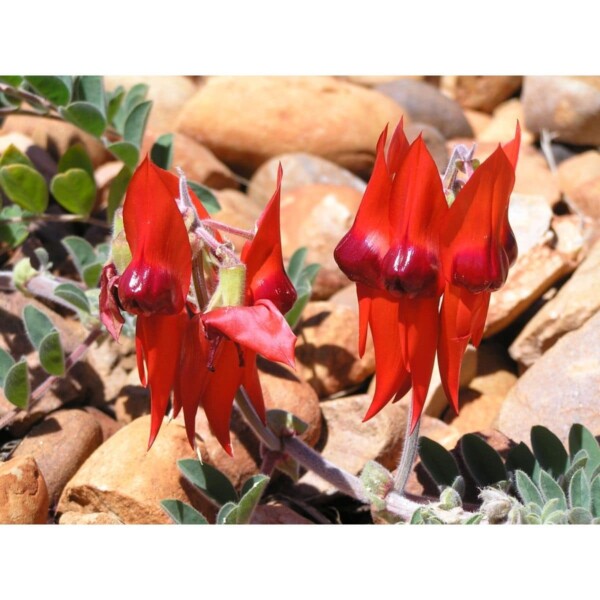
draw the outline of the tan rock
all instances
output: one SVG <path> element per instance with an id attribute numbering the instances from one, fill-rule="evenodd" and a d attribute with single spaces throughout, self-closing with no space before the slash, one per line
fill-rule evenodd
<path id="1" fill-rule="evenodd" d="M 27 115 L 13 115 L 6 118 L 0 129 L 0 135 L 11 133 L 20 133 L 33 140 L 34 144 L 46 150 L 57 160 L 69 147 L 78 143 L 83 144 L 95 168 L 110 159 L 112 155 L 106 150 L 100 140 L 84 132 L 72 124 L 62 121 Z"/>
<path id="2" fill-rule="evenodd" d="M 259 376 L 263 391 L 267 410 L 274 409 L 280 409 L 290 412 L 309 425 L 307 431 L 299 438 L 313 447 L 320 438 L 322 421 L 321 406 L 317 395 L 313 387 L 302 378 L 298 370 L 294 371 L 286 366 L 259 359 Z"/>
<path id="3" fill-rule="evenodd" d="M 327 460 L 353 474 L 359 474 L 367 461 L 373 460 L 390 469 L 396 465 L 402 446 L 407 417 L 405 408 L 396 403 L 388 406 L 369 421 L 363 423 L 362 420 L 371 402 L 371 396 L 363 394 L 322 402 L 322 406 L 326 435 L 321 454 Z M 332 487 L 313 472 L 306 472 L 299 481 L 299 485 L 312 486 L 322 492 L 333 491 Z"/>
<path id="4" fill-rule="evenodd" d="M 173 143 L 173 155 L 172 168 L 178 167 L 182 169 L 188 180 L 196 182 L 216 190 L 228 188 L 236 189 L 240 186 L 236 177 L 228 167 L 223 163 L 207 148 L 193 139 L 182 133 L 175 133 Z M 148 128 L 142 147 L 141 154 L 143 156 L 150 151 L 157 138 L 167 131 Z"/>
<path id="5" fill-rule="evenodd" d="M 539 195 L 528 195 L 513 193 L 509 204 L 509 221 L 517 242 L 519 255 L 524 255 L 538 244 L 544 242 L 551 224 L 553 213 L 545 198 Z"/>
<path id="6" fill-rule="evenodd" d="M 87 514 L 78 512 L 70 511 L 60 516 L 59 523 L 61 525 L 117 525 L 122 523 L 114 514 L 101 512 Z"/>
<path id="7" fill-rule="evenodd" d="M 125 387 L 115 401 L 113 405 L 117 422 L 122 425 L 126 425 L 134 420 L 146 415 L 150 415 L 150 398 L 149 391 L 145 388 L 141 387 L 140 381 L 135 385 L 129 385 Z M 137 370 L 131 372 L 137 375 Z"/>
<path id="8" fill-rule="evenodd" d="M 589 150 L 562 161 L 558 166 L 557 172 L 560 189 L 567 196 L 572 197 L 583 184 L 596 179 L 600 177 L 600 153 L 596 150 Z"/>
<path id="9" fill-rule="evenodd" d="M 368 345 L 363 359 L 358 357 L 358 322 L 355 312 L 351 309 L 335 305 L 329 302 L 309 302 L 304 311 L 298 331 L 298 340 L 296 350 L 296 369 L 316 391 L 321 399 L 344 390 L 348 390 L 361 383 L 375 371 L 374 350 Z"/>
<path id="10" fill-rule="evenodd" d="M 344 287 L 329 298 L 330 302 L 340 306 L 351 308 L 357 315 L 359 311 L 357 293 L 355 284 L 351 283 L 350 285 Z"/>
<path id="11" fill-rule="evenodd" d="M 565 335 L 522 375 L 509 393 L 502 407 L 498 420 L 498 429 L 517 442 L 529 442 L 531 426 L 542 425 L 553 431 L 565 444 L 571 424 L 581 423 L 595 435 L 600 434 L 600 412 L 598 408 L 598 383 L 600 379 L 600 314 L 597 313 L 580 328 Z"/>
<path id="12" fill-rule="evenodd" d="M 575 206 L 587 216 L 593 219 L 600 219 L 600 176 L 593 179 L 588 181 L 587 181 L 574 191 L 570 197 Z"/>
<path id="13" fill-rule="evenodd" d="M 479 142 L 504 142 L 514 137 L 515 125 L 518 121 L 521 125 L 521 144 L 532 145 L 535 141 L 533 134 L 524 127 L 524 115 L 521 101 L 517 98 L 513 98 L 502 103 L 496 107 L 493 113 L 491 121 L 485 129 L 478 134 L 477 138 Z"/>
<path id="14" fill-rule="evenodd" d="M 102 432 L 102 441 L 104 442 L 120 429 L 121 429 L 122 425 L 116 421 L 113 417 L 93 406 L 87 406 L 82 409 L 92 416 L 96 421 L 100 427 Z"/>
<path id="15" fill-rule="evenodd" d="M 486 112 L 491 112 L 502 102 L 510 97 L 522 86 L 522 76 L 443 76 L 441 84 L 442 90 L 456 100 L 464 108 L 480 110 Z"/>
<path id="16" fill-rule="evenodd" d="M 398 123 L 403 110 L 393 101 L 374 91 L 329 77 L 212 77 L 186 104 L 179 115 L 177 128 L 206 146 L 228 165 L 250 173 L 266 160 L 276 155 L 288 152 L 306 152 L 318 155 L 359 173 L 368 173 L 373 165 L 376 142 L 386 123 Z"/>
<path id="17" fill-rule="evenodd" d="M 461 437 L 461 433 L 452 425 L 445 422 L 437 418 L 423 414 L 419 431 L 419 435 L 430 438 L 438 443 L 448 450 L 452 450 L 456 445 Z"/>
<path id="18" fill-rule="evenodd" d="M 103 440 L 101 427 L 93 416 L 80 409 L 66 409 L 56 411 L 45 418 L 40 424 L 36 425 L 15 450 L 13 457 L 30 457 L 34 458 L 46 482 L 51 505 L 55 504 L 66 484 L 90 455 L 99 447 Z"/>
<path id="19" fill-rule="evenodd" d="M 174 130 L 176 118 L 181 108 L 189 98 L 197 92 L 197 86 L 185 76 L 116 76 L 104 76 L 105 89 L 112 90 L 121 85 L 127 90 L 137 84 L 143 83 L 149 86 L 148 93 L 146 99 L 153 102 L 147 126 L 161 134 L 170 132 Z"/>
<path id="20" fill-rule="evenodd" d="M 525 326 L 511 346 L 510 351 L 511 356 L 523 366 L 528 367 L 532 365 L 565 334 L 579 328 L 600 309 L 600 281 L 598 274 L 600 267 L 600 242 L 596 242 L 589 254 L 566 283 L 559 291 L 557 295 L 544 305 Z"/>
<path id="21" fill-rule="evenodd" d="M 236 190 L 226 189 L 215 194 L 221 206 L 221 210 L 214 216 L 217 220 L 233 227 L 244 229 L 252 232 L 263 209 L 260 204 L 245 194 Z M 241 252 L 243 246 L 247 240 L 243 237 L 222 232 L 223 237 L 229 239 L 233 244 L 237 252 Z"/>
<path id="22" fill-rule="evenodd" d="M 295 511 L 287 506 L 278 502 L 274 502 L 257 506 L 252 519 L 252 524 L 259 525 L 303 525 L 314 524 L 313 522 L 303 517 Z"/>
<path id="23" fill-rule="evenodd" d="M 278 168 L 280 163 L 283 169 L 282 188 L 282 193 L 309 184 L 320 184 L 352 187 L 363 193 L 366 187 L 366 183 L 351 172 L 326 159 L 313 155 L 299 152 L 279 155 L 272 158 L 263 163 L 256 171 L 250 181 L 247 192 L 249 196 L 265 206 L 272 196 L 276 186 Z"/>
<path id="24" fill-rule="evenodd" d="M 49 507 L 49 500 L 47 488 L 43 477 L 34 459 L 30 457 L 16 457 L 0 464 L 0 524 L 43 524 L 47 522 Z"/>
<path id="25" fill-rule="evenodd" d="M 364 75 L 362 76 L 356 75 L 350 76 L 341 76 L 340 78 L 356 84 L 368 87 L 374 87 L 386 83 L 403 80 L 410 80 L 419 81 L 423 79 L 423 76 L 414 75 L 394 76 L 378 75 L 380 76 L 372 75 Z"/>
<path id="26" fill-rule="evenodd" d="M 170 519 L 160 506 L 160 501 L 164 499 L 178 499 L 192 505 L 210 519 L 214 517 L 214 510 L 198 491 L 181 476 L 176 463 L 179 459 L 196 457 L 187 440 L 184 428 L 176 422 L 168 423 L 166 419 L 151 449 L 147 450 L 150 422 L 150 417 L 142 417 L 120 430 L 92 454 L 67 485 L 59 501 L 58 512 L 107 513 L 124 523 L 171 523 Z M 198 449 L 206 456 L 202 442 L 197 439 Z"/>
<path id="27" fill-rule="evenodd" d="M 326 299 L 338 290 L 347 285 L 350 281 L 339 268 L 333 257 L 335 247 L 351 227 L 363 195 L 354 188 L 319 184 L 313 184 L 296 188 L 284 194 L 281 200 L 281 232 L 282 248 L 284 259 L 288 260 L 297 249 L 304 246 L 307 250 L 306 264 L 315 263 L 322 265 L 313 285 L 313 294 L 315 298 Z"/>
<path id="28" fill-rule="evenodd" d="M 459 395 L 460 412 L 457 417 L 449 411 L 447 417 L 450 424 L 462 434 L 490 429 L 494 426 L 501 407 L 507 394 L 517 380 L 510 362 L 504 354 L 505 350 L 499 348 L 494 345 L 483 344 L 478 350 L 478 372 L 466 388 L 461 388 Z"/>
<path id="29" fill-rule="evenodd" d="M 577 145 L 600 145 L 600 77 L 544 76 L 529 76 L 524 78 L 522 97 L 526 127 L 536 134 L 544 129 L 555 133 L 557 140 Z"/>
<path id="30" fill-rule="evenodd" d="M 473 137 L 473 131 L 461 108 L 457 102 L 446 96 L 435 86 L 421 81 L 403 78 L 379 84 L 375 89 L 396 101 L 399 105 L 403 107 L 413 121 L 427 124 L 435 128 L 444 138 L 465 137 Z"/>
<path id="31" fill-rule="evenodd" d="M 502 330 L 511 323 L 558 281 L 566 275 L 572 272 L 583 257 L 581 244 L 578 248 L 571 228 L 557 227 L 553 234 L 563 234 L 569 236 L 569 240 L 562 243 L 560 238 L 556 241 L 549 239 L 547 243 L 541 243 L 532 248 L 525 255 L 520 255 L 515 264 L 510 271 L 506 282 L 502 288 L 492 294 L 485 328 L 484 337 L 488 337 Z M 584 239 L 580 238 L 582 245 Z"/>
<path id="32" fill-rule="evenodd" d="M 473 137 L 478 140 L 480 135 L 488 128 L 492 120 L 491 115 L 481 111 L 465 108 L 463 112 L 467 120 L 473 131 Z"/>

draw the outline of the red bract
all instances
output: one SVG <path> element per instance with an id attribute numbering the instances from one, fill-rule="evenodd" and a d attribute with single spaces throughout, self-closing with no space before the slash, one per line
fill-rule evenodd
<path id="1" fill-rule="evenodd" d="M 517 125 L 515 138 L 504 147 L 500 146 L 475 172 L 458 194 L 448 213 L 441 235 L 442 261 L 446 286 L 441 311 L 441 328 L 438 351 L 438 361 L 443 386 L 456 411 L 458 411 L 458 392 L 461 360 L 469 340 L 476 346 L 480 343 L 483 333 L 491 292 L 502 286 L 517 255 L 516 241 L 508 221 L 508 206 L 515 179 L 515 171 L 520 143 L 520 130 Z"/>
<path id="2" fill-rule="evenodd" d="M 413 387 L 411 427 L 415 426 L 421 413 L 431 376 L 437 344 L 438 306 L 443 284 L 439 254 L 439 228 L 447 207 L 437 168 L 421 137 L 409 146 L 400 122 L 391 141 L 386 164 L 384 157 L 385 131 L 379 140 L 375 167 L 352 228 L 336 248 L 335 257 L 341 269 L 357 284 L 360 318 L 359 350 L 364 353 L 367 325 L 371 328 L 376 356 L 376 390 L 365 420 L 371 418 L 393 398 L 398 398 Z"/>

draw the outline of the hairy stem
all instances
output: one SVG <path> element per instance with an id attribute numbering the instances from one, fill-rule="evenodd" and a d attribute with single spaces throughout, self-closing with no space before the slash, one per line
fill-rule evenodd
<path id="1" fill-rule="evenodd" d="M 414 428 L 411 433 L 411 427 L 413 408 L 412 403 L 411 404 L 408 415 L 403 449 L 399 465 L 395 477 L 394 488 L 396 492 L 402 494 L 410 475 L 415 458 L 418 446 L 418 440 L 420 424 L 421 419 L 418 420 Z"/>
<path id="2" fill-rule="evenodd" d="M 91 331 L 82 343 L 75 348 L 65 360 L 65 374 L 82 358 L 92 345 L 103 333 L 103 328 L 98 326 Z M 32 393 L 30 397 L 27 410 L 31 410 L 40 401 L 43 396 L 52 386 L 56 381 L 64 377 L 64 373 L 62 376 L 50 376 L 43 381 Z M 0 418 L 0 430 L 11 424 L 16 417 L 24 409 L 15 408 L 10 411 Z"/>
<path id="3" fill-rule="evenodd" d="M 203 219 L 202 222 L 205 226 L 241 237 L 250 240 L 254 239 L 254 233 L 251 231 L 236 227 L 231 226 L 223 223 L 219 221 L 211 219 Z"/>
<path id="4" fill-rule="evenodd" d="M 271 450 L 277 451 L 281 450 L 282 446 L 281 440 L 264 424 L 256 412 L 243 386 L 240 386 L 235 396 L 237 406 L 248 424 L 260 440 Z"/>

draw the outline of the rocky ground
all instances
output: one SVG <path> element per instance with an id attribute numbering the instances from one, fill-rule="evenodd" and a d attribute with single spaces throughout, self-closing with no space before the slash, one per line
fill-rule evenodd
<path id="1" fill-rule="evenodd" d="M 499 430 L 507 439 L 529 443 L 530 427 L 543 424 L 565 441 L 571 424 L 581 422 L 596 435 L 600 435 L 600 247 L 597 222 L 600 215 L 600 78 L 556 77 L 212 77 L 106 77 L 107 88 L 147 81 L 154 101 L 145 148 L 164 132 L 176 132 L 174 165 L 181 166 L 189 177 L 214 189 L 223 208 L 220 219 L 250 229 L 274 189 L 278 163 L 283 164 L 282 239 L 286 258 L 301 246 L 308 246 L 308 261 L 321 263 L 312 298 L 298 327 L 297 371 L 265 363 L 260 365 L 268 406 L 289 410 L 310 424 L 304 438 L 327 458 L 356 474 L 368 459 L 393 469 L 402 449 L 408 398 L 389 406 L 368 423 L 361 423 L 373 389 L 374 358 L 372 346 L 361 359 L 357 352 L 357 303 L 353 287 L 333 262 L 332 251 L 353 220 L 372 167 L 376 140 L 386 123 L 395 124 L 403 114 L 410 139 L 422 133 L 441 171 L 455 143 L 477 143 L 476 156 L 482 159 L 513 136 L 517 118 L 523 129 L 523 140 L 509 216 L 519 244 L 519 257 L 504 287 L 492 297 L 483 343 L 464 356 L 460 415 L 449 409 L 435 370 L 421 432 L 451 450 L 463 433 Z M 179 475 L 176 460 L 194 456 L 178 420 L 164 426 L 153 448 L 147 452 L 149 401 L 136 372 L 134 342 L 105 340 L 93 347 L 67 380 L 52 388 L 31 413 L 21 413 L 0 437 L 0 523 L 169 523 L 158 502 L 166 497 L 184 500 L 211 517 L 215 510 Z M 372 522 L 367 508 L 333 493 L 326 483 L 308 472 L 295 485 L 283 474 L 272 481 L 254 522 L 269 523 Z M 11 142 L 25 152 L 34 146 L 52 173 L 58 152 L 80 138 L 92 156 L 101 203 L 119 167 L 95 140 L 67 125 L 31 116 L 10 116 L 0 130 L 0 154 Z M 259 469 L 258 445 L 241 420 L 233 419 L 234 460 L 224 454 L 200 413 L 197 421 L 203 459 L 224 471 L 237 486 Z M 69 275 L 69 264 L 58 241 L 72 232 L 98 243 L 106 231 L 80 224 L 40 225 L 22 249 L 0 258 L 4 270 L 41 244 L 62 256 L 61 273 Z M 24 335 L 20 315 L 25 304 L 38 302 L 16 293 L 0 292 L 0 346 L 16 356 L 26 354 L 35 368 L 35 356 Z M 70 350 L 86 336 L 83 326 L 64 313 L 52 315 Z M 12 407 L 0 393 L 0 418 Z M 410 490 L 419 494 L 423 489 L 414 477 Z"/>

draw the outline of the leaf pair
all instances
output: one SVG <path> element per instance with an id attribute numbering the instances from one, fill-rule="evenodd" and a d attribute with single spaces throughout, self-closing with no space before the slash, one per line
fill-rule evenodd
<path id="1" fill-rule="evenodd" d="M 61 376 L 65 374 L 65 358 L 59 333 L 45 313 L 30 305 L 23 310 L 23 320 L 28 338 L 38 352 L 41 367 L 50 375 Z M 4 387 L 4 394 L 9 401 L 19 408 L 26 409 L 31 391 L 27 363 L 24 357 L 17 362 L 5 351 L 0 348 L 0 387 Z"/>
<path id="2" fill-rule="evenodd" d="M 230 481 L 221 471 L 210 465 L 194 459 L 184 459 L 177 462 L 178 466 L 184 477 L 200 490 L 205 497 L 220 508 L 217 518 L 217 524 L 245 524 L 250 523 L 252 516 L 269 481 L 268 477 L 264 475 L 257 475 L 248 479 L 243 486 L 239 496 Z M 178 500 L 168 499 L 161 501 L 161 505 L 176 524 L 208 524 L 206 518 L 194 508 Z"/>

